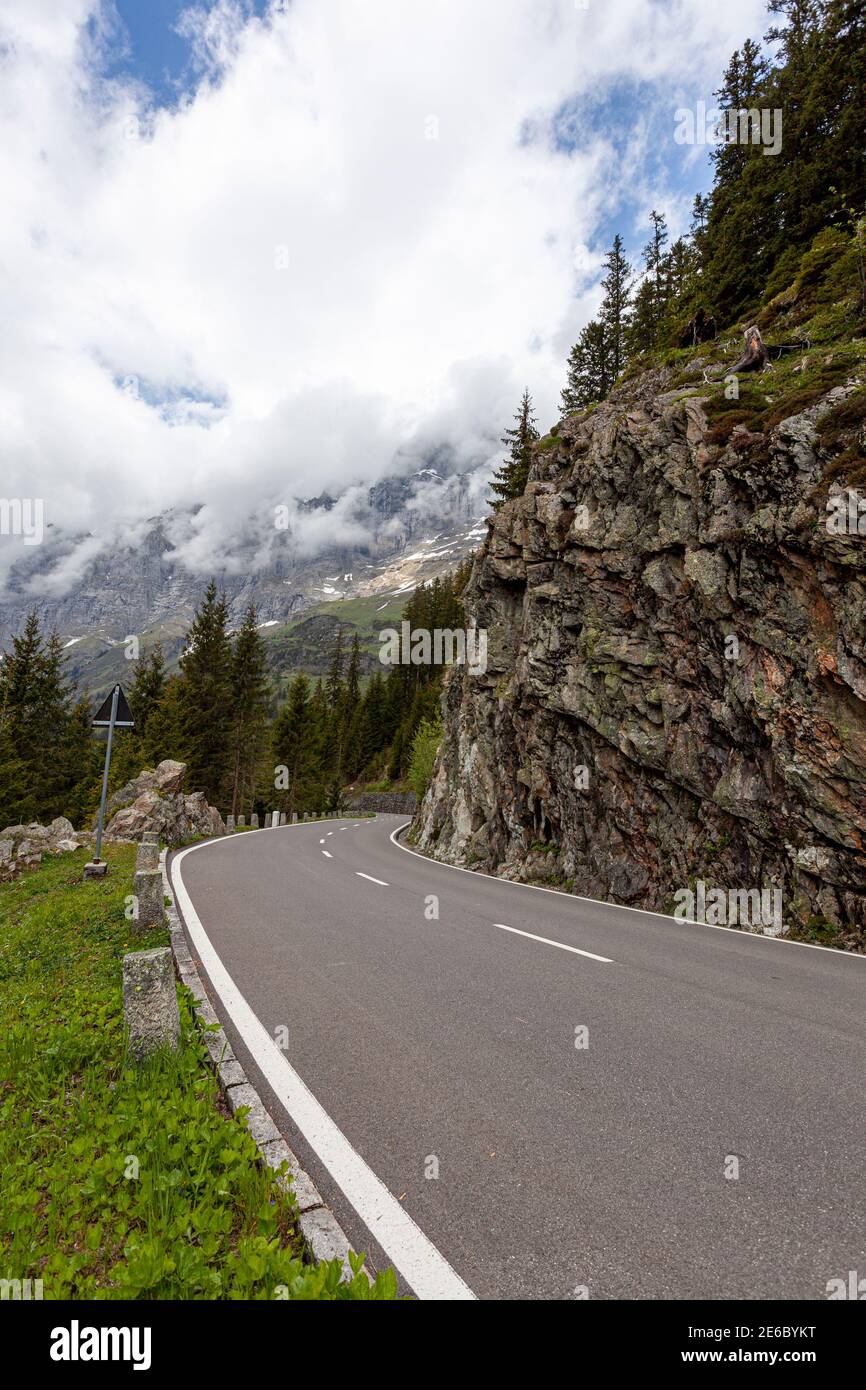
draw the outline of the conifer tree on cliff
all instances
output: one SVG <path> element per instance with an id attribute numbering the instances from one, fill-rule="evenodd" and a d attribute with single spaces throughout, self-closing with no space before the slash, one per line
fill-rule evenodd
<path id="1" fill-rule="evenodd" d="M 625 365 L 626 357 L 625 340 L 629 305 L 631 296 L 632 268 L 623 253 L 623 239 L 617 232 L 612 246 L 605 259 L 606 275 L 602 282 L 604 295 L 599 316 L 605 334 L 608 365 L 612 386 Z"/>
<path id="2" fill-rule="evenodd" d="M 230 740 L 232 723 L 231 684 L 232 653 L 227 631 L 227 608 L 224 595 L 218 596 L 216 584 L 212 579 L 186 636 L 186 648 L 181 659 L 180 708 L 181 736 L 187 765 L 187 790 L 204 792 L 209 802 L 220 803 L 228 778 Z"/>
<path id="3" fill-rule="evenodd" d="M 566 385 L 561 396 L 562 411 L 567 414 L 586 409 L 589 405 L 605 399 L 626 363 L 626 336 L 631 295 L 632 268 L 623 253 L 623 239 L 618 233 L 605 259 L 606 274 L 602 282 L 603 298 L 598 317 L 585 326 L 569 355 Z"/>
<path id="4" fill-rule="evenodd" d="M 493 507 L 498 508 L 505 502 L 522 495 L 527 482 L 531 458 L 532 444 L 540 438 L 533 413 L 531 397 L 527 387 L 524 392 L 519 408 L 515 415 L 515 424 L 507 429 L 501 441 L 508 451 L 508 455 L 501 468 L 495 473 L 490 485 L 494 498 Z"/>
<path id="5" fill-rule="evenodd" d="M 651 238 L 643 252 L 644 276 L 635 294 L 633 308 L 627 333 L 627 341 L 629 356 L 651 351 L 659 345 L 661 328 L 670 295 L 670 263 L 666 249 L 669 236 L 665 216 L 654 209 L 650 214 Z"/>
<path id="6" fill-rule="evenodd" d="M 583 329 L 577 342 L 572 348 L 569 356 L 567 382 L 561 394 L 561 406 L 564 414 L 585 410 L 589 405 L 605 399 L 613 383 L 612 356 L 605 326 L 598 320 L 591 320 Z"/>

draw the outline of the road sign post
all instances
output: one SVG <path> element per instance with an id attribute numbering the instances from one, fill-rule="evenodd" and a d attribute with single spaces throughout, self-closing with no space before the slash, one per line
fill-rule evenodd
<path id="1" fill-rule="evenodd" d="M 85 877 L 101 877 L 105 875 L 107 865 L 101 860 L 101 851 L 113 739 L 115 728 L 134 729 L 134 721 L 126 698 L 121 686 L 117 683 L 98 711 L 92 722 L 92 727 L 108 727 L 108 733 L 94 858 L 92 862 L 85 866 Z"/>

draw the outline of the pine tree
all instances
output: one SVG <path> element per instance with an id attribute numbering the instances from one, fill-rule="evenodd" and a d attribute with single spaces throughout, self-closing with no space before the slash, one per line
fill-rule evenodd
<path id="1" fill-rule="evenodd" d="M 324 687 L 324 697 L 326 709 L 326 718 L 322 732 L 321 749 L 321 764 L 322 774 L 326 782 L 331 774 L 339 773 L 342 761 L 343 747 L 342 741 L 343 729 L 342 721 L 344 688 L 343 671 L 344 658 L 342 625 L 337 627 L 330 663 Z"/>
<path id="2" fill-rule="evenodd" d="M 354 634 L 342 697 L 341 732 L 341 746 L 342 750 L 341 765 L 346 775 L 351 775 L 355 768 L 359 730 L 360 684 L 360 644 L 357 630 Z"/>
<path id="3" fill-rule="evenodd" d="M 533 413 L 531 396 L 526 388 L 515 416 L 515 425 L 507 429 L 501 441 L 508 451 L 508 456 L 500 469 L 495 473 L 490 485 L 494 498 L 493 506 L 496 510 L 507 501 L 522 495 L 527 483 L 532 454 L 532 444 L 540 438 Z"/>
<path id="4" fill-rule="evenodd" d="M 166 678 L 162 693 L 156 703 L 147 711 L 145 731 L 140 743 L 140 760 L 143 766 L 154 766 L 165 759 L 183 761 L 186 756 L 184 746 L 183 690 L 185 685 L 180 675 L 171 675 Z"/>
<path id="5" fill-rule="evenodd" d="M 331 711 L 335 713 L 339 710 L 342 701 L 343 681 L 343 631 L 342 626 L 337 626 L 329 669 L 326 681 L 325 690 L 328 706 Z"/>
<path id="6" fill-rule="evenodd" d="M 315 709 L 312 702 L 309 679 L 300 672 L 290 684 L 286 700 L 274 723 L 272 732 L 275 767 L 286 768 L 287 787 L 277 791 L 277 801 L 280 807 L 290 813 L 317 808 L 308 805 L 311 776 L 315 769 L 316 747 Z"/>
<path id="7" fill-rule="evenodd" d="M 711 201 L 709 195 L 696 194 L 693 202 L 691 227 L 690 228 L 693 240 L 699 249 L 706 230 Z"/>
<path id="8" fill-rule="evenodd" d="M 756 45 L 749 41 L 736 51 L 727 65 L 721 86 L 715 94 L 721 110 L 728 113 L 727 136 L 710 153 L 714 168 L 714 183 L 704 241 L 704 261 L 715 305 L 724 309 L 733 299 L 747 299 L 764 286 L 769 266 L 770 247 L 775 239 L 779 207 L 774 207 L 777 159 L 764 157 L 761 148 L 740 142 L 740 112 L 772 106 L 773 100 L 766 88 L 767 67 Z M 789 125 L 790 111 L 785 118 Z"/>
<path id="9" fill-rule="evenodd" d="M 139 774 L 144 768 L 154 766 L 161 760 L 159 756 L 153 758 L 148 733 L 150 721 L 164 694 L 166 683 L 165 663 L 161 645 L 157 642 L 149 653 L 136 661 L 134 676 L 126 692 L 135 723 L 134 731 L 118 730 L 115 735 L 111 765 L 110 790 L 114 791 Z"/>
<path id="10" fill-rule="evenodd" d="M 36 613 L 30 614 L 22 634 L 13 639 L 12 649 L 3 663 L 0 702 L 0 729 L 3 735 L 3 759 L 10 782 L 3 799 L 19 820 L 49 820 L 59 815 L 79 816 L 81 806 L 86 797 L 82 789 L 96 774 L 96 756 L 90 734 L 90 710 L 86 702 L 76 702 L 63 674 L 63 648 L 55 632 L 44 640 Z"/>
<path id="11" fill-rule="evenodd" d="M 364 772 L 372 770 L 374 761 L 385 745 L 383 729 L 385 706 L 384 681 L 377 670 L 371 678 L 364 696 L 359 736 L 359 747 L 358 760 L 359 768 Z"/>
<path id="12" fill-rule="evenodd" d="M 227 608 L 224 595 L 218 596 L 215 582 L 211 581 L 187 635 L 185 652 L 181 660 L 181 730 L 187 767 L 187 784 L 190 789 L 203 792 L 212 804 L 221 803 L 229 776 L 232 719 L 231 700 L 231 679 L 232 653 L 227 631 Z"/>
<path id="13" fill-rule="evenodd" d="M 309 775 L 306 792 L 308 802 L 306 810 L 314 811 L 319 810 L 325 804 L 326 788 L 330 773 L 329 759 L 331 752 L 328 746 L 332 725 L 324 683 L 318 679 L 313 690 L 309 705 L 310 722 L 309 745 L 311 753 Z"/>
<path id="14" fill-rule="evenodd" d="M 251 604 L 247 609 L 240 629 L 235 639 L 230 672 L 231 702 L 230 756 L 231 774 L 231 815 L 244 814 L 252 802 L 267 743 L 268 706 L 270 697 L 270 680 L 268 674 L 266 646 L 258 631 L 256 607 Z"/>
<path id="15" fill-rule="evenodd" d="M 402 729 L 398 729 L 391 745 L 391 754 L 388 767 L 388 778 L 392 781 L 398 780 L 403 772 L 404 741 Z"/>
<path id="16" fill-rule="evenodd" d="M 625 365 L 625 345 L 628 311 L 631 295 L 632 269 L 623 253 L 623 238 L 617 232 L 612 246 L 605 259 L 607 273 L 601 284 L 604 294 L 599 317 L 604 334 L 606 367 L 612 386 Z"/>
<path id="17" fill-rule="evenodd" d="M 61 799 L 62 813 L 76 825 L 91 824 L 98 809 L 104 753 L 101 745 L 93 737 L 91 704 L 83 697 L 75 701 L 65 722 L 58 753 L 61 764 L 65 771 L 65 785 Z M 127 737 L 134 739 L 135 735 L 128 732 Z"/>
<path id="18" fill-rule="evenodd" d="M 567 383 L 561 395 L 562 411 L 566 414 L 584 410 L 590 405 L 605 399 L 614 381 L 613 362 L 609 340 L 604 326 L 599 320 L 591 320 L 583 329 L 577 342 L 572 348 L 569 356 Z"/>
<path id="19" fill-rule="evenodd" d="M 23 760 L 19 757 L 9 721 L 0 714 L 0 828 L 27 820 L 31 818 L 26 809 L 28 802 L 28 784 L 27 769 Z"/>
<path id="20" fill-rule="evenodd" d="M 357 630 L 353 636 L 352 644 L 345 682 L 342 693 L 343 720 L 346 725 L 350 722 L 359 698 L 360 684 L 360 644 Z"/>
<path id="21" fill-rule="evenodd" d="M 13 638 L 12 649 L 4 663 L 4 705 L 9 728 L 19 757 L 35 781 L 41 781 L 44 770 L 44 755 L 50 746 L 51 735 L 42 710 L 43 687 L 45 679 L 45 653 L 37 615 L 34 611 L 27 618 L 23 632 Z M 30 790 L 30 801 L 35 807 L 41 788 L 34 785 Z"/>
<path id="22" fill-rule="evenodd" d="M 644 320 L 643 335 L 647 349 L 653 349 L 658 345 L 660 325 L 664 316 L 668 298 L 667 261 L 665 250 L 669 236 L 665 216 L 654 209 L 650 212 L 651 238 L 643 250 L 645 277 L 640 287 L 641 305 Z"/>
<path id="23" fill-rule="evenodd" d="M 129 701 L 139 738 L 144 741 L 151 715 L 165 694 L 167 677 L 164 656 L 161 643 L 157 642 L 148 654 L 137 663 L 135 675 L 129 689 Z"/>

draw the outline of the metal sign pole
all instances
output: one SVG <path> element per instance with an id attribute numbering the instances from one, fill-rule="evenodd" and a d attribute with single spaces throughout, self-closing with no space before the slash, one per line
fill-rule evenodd
<path id="1" fill-rule="evenodd" d="M 116 685 L 113 692 L 104 770 L 101 799 L 98 822 L 94 862 L 99 864 L 100 858 L 104 821 L 114 729 L 116 720 L 120 686 Z"/>

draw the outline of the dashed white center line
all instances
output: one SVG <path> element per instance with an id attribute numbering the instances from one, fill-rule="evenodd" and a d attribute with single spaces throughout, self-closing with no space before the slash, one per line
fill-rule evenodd
<path id="1" fill-rule="evenodd" d="M 323 850 L 322 853 L 324 857 L 332 858 L 333 857 L 327 850 Z"/>
<path id="2" fill-rule="evenodd" d="M 319 841 L 320 845 L 324 845 L 325 843 L 325 839 L 323 838 L 322 837 Z"/>
<path id="3" fill-rule="evenodd" d="M 499 923 L 493 923 L 497 928 L 567 951 L 604 963 L 613 963 L 612 959 L 547 938 L 524 931 Z"/>
<path id="4" fill-rule="evenodd" d="M 332 831 L 328 832 L 327 833 L 328 836 L 332 836 L 334 832 Z"/>
<path id="5" fill-rule="evenodd" d="M 372 882 L 381 886 L 389 886 L 387 883 L 374 877 L 360 871 L 356 871 L 357 876 L 362 877 Z"/>

